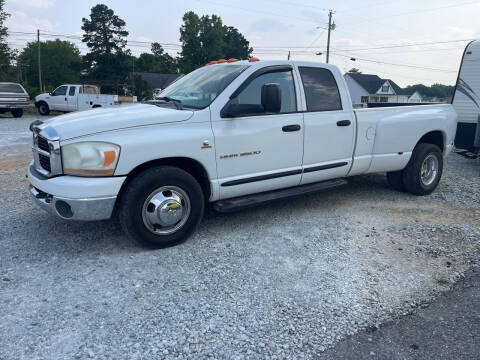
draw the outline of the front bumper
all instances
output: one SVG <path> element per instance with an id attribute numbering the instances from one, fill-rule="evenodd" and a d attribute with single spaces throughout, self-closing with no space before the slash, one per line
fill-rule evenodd
<path id="1" fill-rule="evenodd" d="M 116 200 L 116 196 L 104 198 L 80 199 L 75 199 L 58 197 L 41 191 L 30 185 L 30 192 L 35 202 L 46 211 L 63 219 L 84 221 L 103 220 L 111 218 Z"/>
<path id="2" fill-rule="evenodd" d="M 41 208 L 54 215 L 63 219 L 84 221 L 103 220 L 111 218 L 118 194 L 126 177 L 96 178 L 84 178 L 68 176 L 63 176 L 52 178 L 46 178 L 36 172 L 33 166 L 29 166 L 28 175 L 30 183 L 30 192 L 33 199 Z"/>

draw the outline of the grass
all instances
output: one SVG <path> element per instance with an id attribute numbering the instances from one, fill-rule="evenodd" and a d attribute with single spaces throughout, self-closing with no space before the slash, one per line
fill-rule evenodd
<path id="1" fill-rule="evenodd" d="M 445 279 L 441 279 L 437 280 L 437 283 L 440 285 L 448 285 L 449 283 L 449 281 Z"/>

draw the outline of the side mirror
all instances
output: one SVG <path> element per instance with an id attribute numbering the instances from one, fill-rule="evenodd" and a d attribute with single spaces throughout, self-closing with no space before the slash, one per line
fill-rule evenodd
<path id="1" fill-rule="evenodd" d="M 262 86 L 261 93 L 261 102 L 263 106 L 265 113 L 279 113 L 281 109 L 281 103 L 282 97 L 280 84 L 276 83 L 267 83 Z"/>

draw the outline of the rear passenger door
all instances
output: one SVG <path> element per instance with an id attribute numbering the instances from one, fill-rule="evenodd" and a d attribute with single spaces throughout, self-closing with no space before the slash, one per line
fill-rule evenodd
<path id="1" fill-rule="evenodd" d="M 337 84 L 343 81 L 340 73 L 334 73 L 327 68 L 299 66 L 298 70 L 301 78 L 303 94 L 305 101 L 304 125 L 305 129 L 304 140 L 303 174 L 301 184 L 305 184 L 339 177 L 346 176 L 351 166 L 355 140 L 355 124 L 351 107 L 346 94 L 342 94 Z"/>

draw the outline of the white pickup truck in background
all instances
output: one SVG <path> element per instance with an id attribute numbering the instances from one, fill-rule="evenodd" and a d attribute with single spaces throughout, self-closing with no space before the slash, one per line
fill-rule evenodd
<path id="1" fill-rule="evenodd" d="M 452 150 L 456 127 L 456 113 L 451 105 L 410 106 L 354 110 L 344 78 L 338 68 L 329 64 L 289 61 L 236 61 L 232 59 L 200 68 L 173 83 L 164 90 L 156 103 L 104 109 L 60 116 L 47 121 L 32 124 L 34 160 L 28 170 L 31 195 L 40 206 L 58 217 L 74 220 L 99 220 L 118 215 L 123 229 L 131 238 L 153 247 L 162 247 L 176 244 L 192 233 L 200 221 L 207 203 L 212 203 L 216 210 L 226 212 L 247 208 L 270 201 L 332 188 L 346 183 L 345 177 L 371 173 L 386 173 L 393 188 L 419 195 L 428 195 L 437 187 L 442 174 L 444 157 Z"/>
<path id="2" fill-rule="evenodd" d="M 65 84 L 56 88 L 53 92 L 40 94 L 35 97 L 35 105 L 41 115 L 48 115 L 52 111 L 68 112 L 88 110 L 93 108 L 114 106 L 119 104 L 119 99 L 118 95 L 110 95 L 100 94 L 98 87 L 91 85 L 81 85 Z"/>

